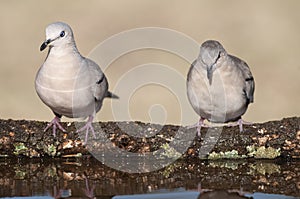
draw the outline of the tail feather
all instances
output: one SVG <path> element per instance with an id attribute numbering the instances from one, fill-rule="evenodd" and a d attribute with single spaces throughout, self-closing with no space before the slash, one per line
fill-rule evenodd
<path id="1" fill-rule="evenodd" d="M 105 97 L 115 99 L 119 99 L 119 96 L 116 95 L 109 91 L 108 90 Z"/>

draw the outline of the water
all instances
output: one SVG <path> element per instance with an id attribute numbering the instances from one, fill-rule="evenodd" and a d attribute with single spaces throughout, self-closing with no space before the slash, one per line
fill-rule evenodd
<path id="1" fill-rule="evenodd" d="M 141 199 L 212 198 L 253 198 L 257 199 L 268 198 L 274 198 L 278 199 L 285 198 L 291 199 L 300 198 L 300 162 L 290 162 L 286 163 L 270 161 L 204 161 L 186 160 L 177 161 L 170 165 L 157 171 L 147 173 L 135 174 L 125 173 L 108 167 L 96 160 L 91 158 L 69 159 L 62 160 L 50 159 L 19 159 L 17 160 L 5 159 L 0 160 L 0 197 L 40 199 L 59 198 L 82 198 Z"/>

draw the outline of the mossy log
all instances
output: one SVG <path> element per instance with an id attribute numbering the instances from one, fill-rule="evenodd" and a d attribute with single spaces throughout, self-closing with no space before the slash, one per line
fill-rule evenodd
<path id="1" fill-rule="evenodd" d="M 50 157 L 65 158 L 87 156 L 91 155 L 91 151 L 101 151 L 107 144 L 129 152 L 143 154 L 156 151 L 161 148 L 164 152 L 158 155 L 169 158 L 181 156 L 183 158 L 222 159 L 252 158 L 261 159 L 274 159 L 278 158 L 291 159 L 300 159 L 300 117 L 293 117 L 291 118 L 285 118 L 279 121 L 271 121 L 263 123 L 255 123 L 251 125 L 244 125 L 244 132 L 239 132 L 238 126 L 230 127 L 225 126 L 223 127 L 201 128 L 201 137 L 197 136 L 196 128 L 190 128 L 172 125 L 168 125 L 148 124 L 140 122 L 98 122 L 93 124 L 96 132 L 96 138 L 89 136 L 87 145 L 84 146 L 80 138 L 83 138 L 85 133 L 77 133 L 76 130 L 84 123 L 61 123 L 67 129 L 67 133 L 59 131 L 54 138 L 51 129 L 45 132 L 43 130 L 47 124 L 46 122 L 21 120 L 0 120 L 0 156 L 4 158 L 7 157 L 28 157 L 32 158 L 39 157 Z M 106 140 L 104 144 L 103 139 Z"/>

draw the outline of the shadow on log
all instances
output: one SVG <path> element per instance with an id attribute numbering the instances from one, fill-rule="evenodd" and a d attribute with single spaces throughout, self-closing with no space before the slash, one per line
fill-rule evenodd
<path id="1" fill-rule="evenodd" d="M 89 137 L 87 145 L 83 146 L 82 141 L 84 136 L 75 132 L 83 123 L 61 123 L 67 129 L 68 133 L 58 132 L 55 138 L 50 130 L 44 132 L 43 130 L 47 124 L 46 122 L 19 120 L 0 120 L 0 157 L 56 157 L 60 158 L 81 157 L 89 156 L 95 154 L 105 156 L 105 151 L 116 149 L 133 153 L 142 154 L 160 151 L 157 155 L 161 158 L 172 158 L 181 156 L 183 158 L 220 159 L 238 159 L 242 158 L 271 159 L 282 158 L 287 160 L 300 158 L 300 117 L 294 117 L 290 118 L 285 118 L 279 121 L 273 121 L 244 126 L 244 132 L 240 133 L 238 127 L 223 127 L 201 128 L 201 137 L 196 136 L 196 128 L 190 129 L 185 127 L 170 125 L 147 124 L 139 122 L 105 122 L 93 123 L 98 138 Z M 115 156 L 122 155 L 117 152 Z"/>

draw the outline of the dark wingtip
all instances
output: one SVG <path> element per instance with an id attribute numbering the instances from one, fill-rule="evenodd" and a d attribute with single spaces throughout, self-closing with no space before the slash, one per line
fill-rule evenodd
<path id="1" fill-rule="evenodd" d="M 116 95 L 109 91 L 108 91 L 106 95 L 107 98 L 119 99 L 119 96 Z"/>

